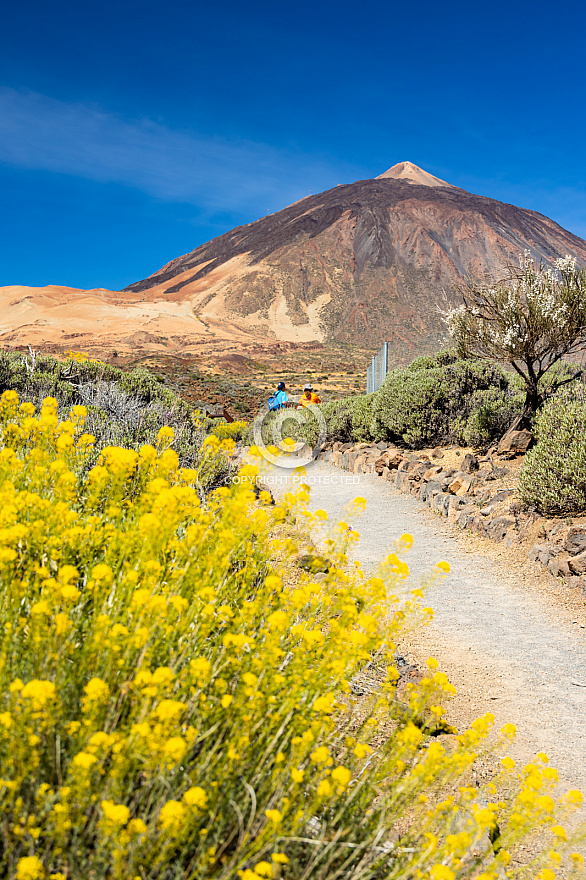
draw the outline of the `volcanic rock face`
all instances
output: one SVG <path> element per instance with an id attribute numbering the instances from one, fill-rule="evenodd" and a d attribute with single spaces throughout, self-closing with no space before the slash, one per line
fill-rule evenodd
<path id="1" fill-rule="evenodd" d="M 375 179 L 344 185 L 306 198 L 277 213 L 231 231 L 168 264 L 149 278 L 129 286 L 128 291 L 179 301 L 189 300 L 199 318 L 241 326 L 243 330 L 289 341 L 356 342 L 371 347 L 390 339 L 396 361 L 439 348 L 445 333 L 438 309 L 459 299 L 455 289 L 467 274 L 494 279 L 503 275 L 507 266 L 518 265 L 519 254 L 528 249 L 537 261 L 551 264 L 557 257 L 570 254 L 586 265 L 586 243 L 541 214 L 472 194 L 434 177 L 411 163 L 403 161 Z"/>

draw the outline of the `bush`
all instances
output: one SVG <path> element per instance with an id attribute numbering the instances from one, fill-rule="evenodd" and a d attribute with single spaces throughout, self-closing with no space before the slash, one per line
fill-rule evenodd
<path id="1" fill-rule="evenodd" d="M 358 441 L 369 441 L 375 439 L 373 421 L 373 411 L 374 399 L 372 395 L 363 394 L 350 398 L 351 426 L 353 437 Z"/>
<path id="2" fill-rule="evenodd" d="M 16 390 L 22 400 L 31 398 L 37 407 L 46 396 L 55 397 L 63 407 L 86 403 L 82 398 L 84 393 L 101 385 L 115 384 L 121 391 L 145 404 L 157 401 L 168 409 L 189 413 L 189 406 L 161 382 L 159 377 L 142 368 L 127 372 L 98 360 L 81 358 L 75 354 L 62 362 L 51 356 L 34 353 L 28 356 L 15 352 L 1 352 L 0 357 L 0 393 L 7 389 Z"/>
<path id="3" fill-rule="evenodd" d="M 441 443 L 460 442 L 468 435 L 487 443 L 499 435 L 502 425 L 517 404 L 516 396 L 509 391 L 509 379 L 497 365 L 475 360 L 462 360 L 449 351 L 433 357 L 427 356 L 419 358 L 406 368 L 399 368 L 390 372 L 376 395 L 373 408 L 375 437 L 402 443 L 414 448 Z M 489 392 L 479 396 L 478 392 Z"/>
<path id="4" fill-rule="evenodd" d="M 586 340 L 586 269 L 577 266 L 575 258 L 568 256 L 555 260 L 552 265 L 541 264 L 537 267 L 528 249 L 520 257 L 520 268 L 509 267 L 508 277 L 495 283 L 477 282 L 470 278 L 461 290 L 462 303 L 445 315 L 446 324 L 461 357 L 477 357 L 510 365 L 523 380 L 525 399 L 519 425 L 525 428 L 531 427 L 534 416 L 548 397 L 565 385 L 565 381 L 557 382 L 549 371 L 564 357 L 583 351 Z M 582 371 L 574 370 L 572 379 L 577 379 Z"/>
<path id="5" fill-rule="evenodd" d="M 459 442 L 478 448 L 485 448 L 504 434 L 522 410 L 524 398 L 520 383 L 513 381 L 507 390 L 494 387 L 477 391 L 472 394 L 468 403 L 469 413 L 467 418 L 455 418 L 452 423 L 453 431 Z"/>
<path id="6" fill-rule="evenodd" d="M 86 469 L 94 465 L 101 450 L 109 446 L 123 446 L 138 450 L 145 444 L 155 444 L 161 427 L 170 426 L 173 430 L 173 447 L 182 466 L 200 468 L 201 488 L 205 489 L 226 482 L 229 472 L 226 458 L 201 457 L 201 450 L 206 431 L 204 423 L 195 421 L 190 406 L 160 382 L 160 378 L 143 369 L 126 372 L 104 363 L 74 355 L 65 361 L 34 353 L 30 356 L 3 352 L 0 356 L 0 392 L 9 388 L 17 391 L 21 401 L 31 403 L 38 408 L 46 397 L 56 398 L 58 418 L 66 418 L 71 407 L 82 404 L 86 409 L 85 429 L 94 436 L 92 455 L 85 460 Z"/>
<path id="7" fill-rule="evenodd" d="M 348 397 L 340 400 L 330 401 L 319 406 L 327 424 L 327 440 L 332 442 L 336 441 L 347 442 L 372 440 L 373 418 L 372 409 L 374 400 L 373 395 L 362 394 Z"/>
<path id="8" fill-rule="evenodd" d="M 546 516 L 576 513 L 586 510 L 586 397 L 584 386 L 580 385 L 558 393 L 545 404 L 534 420 L 534 433 L 537 443 L 526 455 L 519 485 L 520 498 L 527 504 Z"/>
<path id="9" fill-rule="evenodd" d="M 580 803 L 578 792 L 554 802 L 547 794 L 557 778 L 544 764 L 528 764 L 508 800 L 499 800 L 498 785 L 513 782 L 511 758 L 491 783 L 488 808 L 479 806 L 482 790 L 456 783 L 476 757 L 492 716 L 479 719 L 446 748 L 431 736 L 442 729 L 440 699 L 454 690 L 432 660 L 429 675 L 397 701 L 393 646 L 408 616 L 428 617 L 415 594 L 401 588 L 409 569 L 392 553 L 370 579 L 344 562 L 352 533 L 342 524 L 330 535 L 328 573 L 312 577 L 290 566 L 299 549 L 287 521 L 305 509 L 305 488 L 276 506 L 255 504 L 254 493 L 240 484 L 219 489 L 201 505 L 191 470 L 179 468 L 177 454 L 163 446 L 172 438 L 164 428 L 157 447 L 104 449 L 97 465 L 80 478 L 91 441 L 83 432 L 83 410 L 59 423 L 54 402 L 46 402 L 39 416 L 9 391 L 0 400 L 0 648 L 1 874 L 19 880 L 72 877 L 222 880 L 276 878 L 323 880 L 379 880 L 419 875 L 437 880 L 468 876 L 496 876 L 509 859 L 507 848 L 536 826 L 550 826 L 564 804 Z M 353 696 L 355 675 L 375 660 L 384 669 L 379 692 L 368 698 Z M 221 446 L 216 438 L 207 438 L 211 454 Z M 253 479 L 257 470 L 247 467 L 241 475 Z M 489 830 L 496 847 L 485 844 Z"/>
<path id="10" fill-rule="evenodd" d="M 326 425 L 326 440 L 330 442 L 339 441 L 343 442 L 366 441 L 373 439 L 372 428 L 372 417 L 373 395 L 357 395 L 339 400 L 326 402 L 317 406 L 324 418 Z M 309 407 L 302 410 L 281 410 L 274 413 L 267 413 L 262 422 L 261 432 L 264 445 L 276 444 L 273 432 L 276 421 L 279 426 L 276 431 L 280 440 L 289 437 L 294 440 L 303 439 L 313 448 L 317 443 L 320 433 L 320 425 Z M 250 426 L 245 436 L 245 443 L 255 443 L 253 426 Z"/>
<path id="11" fill-rule="evenodd" d="M 221 440 L 231 439 L 235 441 L 241 441 L 248 428 L 248 424 L 244 421 L 236 421 L 229 423 L 223 420 L 216 420 L 209 431 Z"/>

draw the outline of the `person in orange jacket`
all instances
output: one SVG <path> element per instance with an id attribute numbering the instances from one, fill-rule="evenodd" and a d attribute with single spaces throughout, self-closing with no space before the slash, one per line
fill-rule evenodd
<path id="1" fill-rule="evenodd" d="M 297 409 L 309 406 L 313 404 L 317 404 L 321 403 L 321 398 L 313 390 L 311 384 L 307 383 L 304 387 L 304 392 L 299 401 Z"/>

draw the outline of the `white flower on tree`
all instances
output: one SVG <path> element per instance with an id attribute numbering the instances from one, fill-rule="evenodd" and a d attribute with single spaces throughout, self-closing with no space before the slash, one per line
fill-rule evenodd
<path id="1" fill-rule="evenodd" d="M 582 371 L 577 369 L 570 375 L 554 381 L 546 388 L 539 382 L 549 369 L 562 358 L 579 350 L 586 342 L 586 269 L 577 267 L 575 259 L 569 256 L 556 260 L 553 267 L 536 267 L 529 251 L 521 255 L 519 268 L 510 270 L 507 278 L 492 285 L 483 285 L 469 282 L 462 291 L 463 303 L 446 314 L 445 319 L 459 354 L 494 360 L 511 365 L 524 381 L 526 392 L 525 406 L 519 424 L 529 424 L 532 416 L 545 400 L 559 388 L 582 375 Z"/>

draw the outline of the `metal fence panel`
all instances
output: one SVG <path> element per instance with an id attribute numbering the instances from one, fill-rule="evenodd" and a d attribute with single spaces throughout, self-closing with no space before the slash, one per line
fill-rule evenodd
<path id="1" fill-rule="evenodd" d="M 389 345 L 386 341 L 381 348 L 373 358 L 371 363 L 367 369 L 367 393 L 372 393 L 377 391 L 381 386 L 386 376 L 388 369 L 388 353 Z"/>

